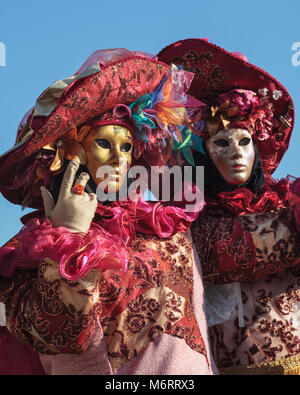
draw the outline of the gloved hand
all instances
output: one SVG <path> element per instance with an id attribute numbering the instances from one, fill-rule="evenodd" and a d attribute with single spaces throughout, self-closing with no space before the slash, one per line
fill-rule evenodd
<path id="1" fill-rule="evenodd" d="M 50 192 L 45 188 L 41 186 L 41 191 L 44 204 L 45 213 L 49 218 L 54 227 L 64 226 L 71 232 L 78 232 L 87 233 L 89 229 L 96 210 L 98 201 L 96 193 L 88 193 L 84 192 L 80 196 L 72 191 L 72 187 L 76 173 L 79 167 L 80 163 L 79 159 L 76 157 L 71 160 L 65 172 L 61 186 L 59 196 L 56 205 Z M 86 185 L 89 179 L 89 175 L 86 173 L 81 173 L 76 183 L 76 184 L 80 184 L 85 188 Z"/>

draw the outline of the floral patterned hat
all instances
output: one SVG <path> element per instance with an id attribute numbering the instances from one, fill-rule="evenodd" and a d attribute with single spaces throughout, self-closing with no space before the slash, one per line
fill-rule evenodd
<path id="1" fill-rule="evenodd" d="M 181 40 L 162 49 L 158 55 L 159 60 L 166 63 L 181 66 L 195 75 L 188 93 L 207 104 L 199 109 L 191 111 L 190 116 L 194 123 L 194 130 L 200 139 L 204 140 L 218 131 L 218 130 L 239 127 L 248 129 L 255 141 L 261 156 L 265 175 L 270 176 L 276 169 L 289 145 L 294 122 L 294 109 L 292 100 L 286 89 L 273 77 L 263 70 L 249 63 L 244 55 L 237 53 L 230 53 L 204 39 L 191 39 Z"/>
<path id="2" fill-rule="evenodd" d="M 155 56 L 137 51 L 133 52 L 125 49 L 96 50 L 73 76 L 55 82 L 40 95 L 32 109 L 27 112 L 19 126 L 15 146 L 9 151 L 0 157 L 0 192 L 11 202 L 29 207 L 38 208 L 42 207 L 40 185 L 47 186 L 53 177 L 63 169 L 64 158 L 71 159 L 78 151 L 78 145 L 91 128 L 95 119 L 105 123 L 105 119 L 113 115 L 114 121 L 124 119 L 134 126 L 135 147 L 134 154 L 136 158 L 142 155 L 153 164 L 161 165 L 167 162 L 174 150 L 181 151 L 191 158 L 193 153 L 187 151 L 186 136 L 190 137 L 191 133 L 188 128 L 189 121 L 185 106 L 200 105 L 198 101 L 186 95 L 193 77 L 192 73 L 158 61 Z"/>

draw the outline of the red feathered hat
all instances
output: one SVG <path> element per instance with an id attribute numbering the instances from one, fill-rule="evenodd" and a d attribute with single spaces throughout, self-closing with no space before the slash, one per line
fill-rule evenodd
<path id="1" fill-rule="evenodd" d="M 294 109 L 292 100 L 286 89 L 273 77 L 263 70 L 249 63 L 244 55 L 237 53 L 231 53 L 211 43 L 206 39 L 196 39 L 181 40 L 170 45 L 161 50 L 158 55 L 159 60 L 168 64 L 180 65 L 186 70 L 194 73 L 194 78 L 188 93 L 212 107 L 210 122 L 217 112 L 221 115 L 220 119 L 224 121 L 224 108 L 227 115 L 237 111 L 242 117 L 241 126 L 246 118 L 251 118 L 251 129 L 261 155 L 264 169 L 266 176 L 271 175 L 276 169 L 289 145 L 294 122 Z M 250 102 L 251 111 L 246 115 L 244 103 Z M 211 121 L 209 125 L 217 130 L 218 125 Z M 236 103 L 244 96 L 243 102 L 241 106 Z M 248 99 L 253 92 L 256 97 Z M 255 101 L 255 111 L 252 109 Z"/>
<path id="2" fill-rule="evenodd" d="M 34 107 L 25 115 L 19 126 L 15 146 L 9 151 L 0 157 L 0 192 L 10 201 L 16 204 L 24 204 L 24 198 L 28 207 L 38 208 L 42 206 L 40 191 L 40 182 L 36 182 L 36 174 L 38 170 L 40 179 L 43 177 L 43 168 L 49 168 L 49 163 L 53 162 L 55 154 L 55 149 L 52 156 L 42 154 L 43 147 L 64 139 L 64 136 L 77 134 L 76 128 L 120 104 L 128 105 L 147 93 L 152 92 L 159 86 L 171 69 L 168 65 L 162 63 L 154 56 L 140 52 L 134 52 L 124 49 L 113 49 L 111 50 L 100 50 L 91 55 L 81 68 L 72 76 L 63 80 L 57 81 L 44 91 L 37 100 Z M 29 195 L 30 200 L 26 201 Z"/>

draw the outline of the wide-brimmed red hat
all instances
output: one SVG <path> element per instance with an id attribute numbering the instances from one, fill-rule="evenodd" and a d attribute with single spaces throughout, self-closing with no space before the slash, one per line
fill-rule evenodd
<path id="1" fill-rule="evenodd" d="M 57 141 L 78 126 L 111 109 L 117 104 L 128 105 L 147 93 L 152 92 L 157 88 L 169 72 L 171 67 L 157 60 L 155 56 L 140 52 L 134 52 L 123 49 L 113 49 L 111 50 L 100 50 L 91 55 L 81 68 L 72 76 L 63 80 L 57 81 L 44 91 L 37 100 L 34 107 L 25 115 L 19 126 L 15 146 L 9 151 L 0 157 L 0 191 L 9 201 L 21 205 L 28 191 L 23 180 L 27 177 L 29 184 L 35 170 L 32 165 L 41 149 L 51 143 Z M 40 208 L 42 203 L 39 193 L 30 202 L 29 207 Z M 49 158 L 44 158 L 39 154 L 39 162 L 49 161 Z M 39 185 L 35 186 L 39 189 Z"/>
<path id="2" fill-rule="evenodd" d="M 276 169 L 289 145 L 294 123 L 294 108 L 292 100 L 286 89 L 273 77 L 263 70 L 248 62 L 245 56 L 239 53 L 231 53 L 203 39 L 194 38 L 181 40 L 167 46 L 159 52 L 158 59 L 163 62 L 169 64 L 181 65 L 186 70 L 194 73 L 194 78 L 190 87 L 189 94 L 210 105 L 219 94 L 235 90 L 234 94 L 242 89 L 255 92 L 260 100 L 269 103 L 272 107 L 272 122 L 271 131 L 264 134 L 263 138 L 256 136 L 257 146 L 261 154 L 265 176 L 271 175 Z"/>

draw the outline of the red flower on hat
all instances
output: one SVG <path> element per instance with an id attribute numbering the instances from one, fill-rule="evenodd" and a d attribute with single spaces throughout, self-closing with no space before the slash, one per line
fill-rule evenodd
<path id="1" fill-rule="evenodd" d="M 259 105 L 259 101 L 257 96 L 255 92 L 248 90 L 239 89 L 235 89 L 228 92 L 222 93 L 218 96 L 217 101 L 220 107 L 227 108 L 226 112 L 228 117 L 233 117 L 250 115 L 253 109 Z"/>
<path id="2" fill-rule="evenodd" d="M 272 105 L 269 105 L 257 110 L 255 114 L 256 119 L 254 123 L 254 126 L 255 134 L 258 140 L 262 141 L 267 139 L 271 136 L 273 128 L 273 118 L 274 114 L 272 110 Z"/>

